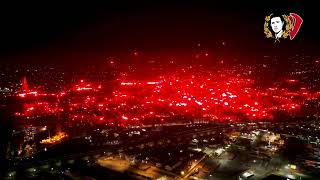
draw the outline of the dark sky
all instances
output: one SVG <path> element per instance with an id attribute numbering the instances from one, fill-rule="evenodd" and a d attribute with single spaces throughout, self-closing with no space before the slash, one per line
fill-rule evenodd
<path id="1" fill-rule="evenodd" d="M 236 1 L 236 3 L 229 1 L 190 1 L 169 2 L 159 1 L 119 1 L 104 3 L 56 3 L 47 4 L 43 3 L 23 4 L 1 4 L 0 19 L 1 24 L 0 37 L 1 48 L 0 53 L 1 63 L 70 63 L 68 64 L 91 61 L 99 61 L 106 56 L 118 53 L 125 53 L 129 50 L 137 48 L 147 52 L 163 53 L 168 52 L 186 53 L 199 42 L 204 47 L 216 51 L 224 40 L 230 45 L 228 52 L 235 55 L 259 55 L 301 53 L 315 54 L 319 49 L 319 41 L 318 28 L 314 25 L 318 22 L 319 12 L 316 8 L 317 4 L 311 2 L 307 3 L 300 0 L 280 1 L 268 1 Z M 296 38 L 292 41 L 284 40 L 279 44 L 274 44 L 272 40 L 266 39 L 263 33 L 264 16 L 276 12 L 286 14 L 293 12 L 298 14 L 305 20 Z"/>

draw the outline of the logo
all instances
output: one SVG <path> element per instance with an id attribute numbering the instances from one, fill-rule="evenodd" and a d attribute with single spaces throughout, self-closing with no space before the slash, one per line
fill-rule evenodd
<path id="1" fill-rule="evenodd" d="M 265 17 L 264 30 L 264 32 L 267 38 L 274 38 L 276 42 L 277 41 L 280 42 L 280 38 L 287 39 L 289 36 L 292 41 L 296 36 L 301 26 L 303 21 L 301 17 L 295 13 L 291 13 L 288 15 L 282 15 L 272 14 L 268 16 Z"/>

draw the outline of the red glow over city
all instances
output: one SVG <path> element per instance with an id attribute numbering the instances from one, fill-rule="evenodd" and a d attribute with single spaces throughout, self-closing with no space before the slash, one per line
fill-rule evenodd
<path id="1" fill-rule="evenodd" d="M 206 118 L 210 120 L 239 120 L 243 119 L 258 120 L 273 119 L 273 112 L 280 111 L 291 113 L 297 113 L 306 100 L 319 97 L 319 93 L 310 93 L 306 88 L 302 87 L 297 91 L 290 91 L 283 88 L 269 87 L 264 90 L 255 88 L 255 81 L 252 79 L 229 76 L 227 75 L 216 75 L 197 72 L 190 74 L 184 68 L 183 70 L 170 76 L 160 76 L 150 81 L 138 80 L 122 81 L 118 79 L 118 86 L 115 86 L 112 93 L 105 93 L 101 94 L 105 89 L 99 84 L 87 82 L 83 80 L 73 86 L 71 91 L 66 91 L 48 94 L 31 91 L 18 94 L 20 98 L 43 96 L 51 96 L 56 97 L 56 102 L 42 102 L 36 99 L 34 103 L 25 104 L 23 112 L 17 112 L 16 116 L 24 116 L 33 117 L 40 114 L 54 114 L 67 111 L 71 120 L 88 121 L 105 121 L 108 123 L 120 122 L 125 124 L 132 122 L 141 122 L 152 119 L 161 119 L 161 123 L 166 118 L 182 115 L 183 116 L 197 118 Z M 72 96 L 76 92 L 87 92 L 75 100 L 70 100 L 67 106 L 61 107 L 58 102 L 63 101 L 64 98 Z M 286 82 L 293 83 L 297 83 L 297 80 L 290 79 Z"/>

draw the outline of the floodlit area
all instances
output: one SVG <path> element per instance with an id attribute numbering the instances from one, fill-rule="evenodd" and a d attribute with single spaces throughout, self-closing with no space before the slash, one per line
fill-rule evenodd
<path id="1" fill-rule="evenodd" d="M 109 157 L 101 157 L 97 160 L 97 164 L 101 165 L 102 166 L 116 171 L 123 172 L 127 171 L 129 169 L 130 165 L 130 163 L 128 161 L 117 158 Z"/>

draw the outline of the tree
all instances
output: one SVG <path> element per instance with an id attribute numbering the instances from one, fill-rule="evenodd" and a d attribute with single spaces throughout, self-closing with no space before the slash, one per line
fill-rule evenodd
<path id="1" fill-rule="evenodd" d="M 238 153 L 239 153 L 240 150 L 238 146 L 234 144 L 230 144 L 230 145 L 227 151 L 235 154 Z"/>

